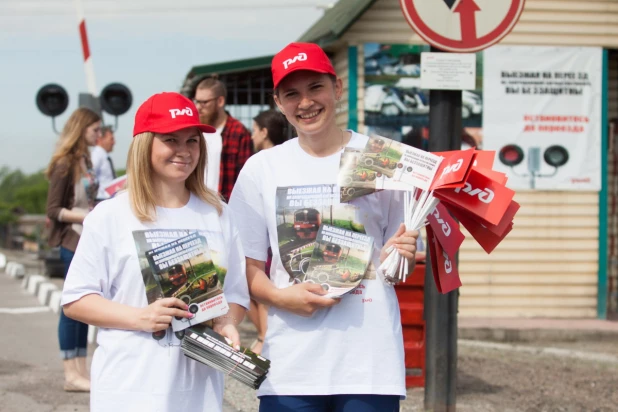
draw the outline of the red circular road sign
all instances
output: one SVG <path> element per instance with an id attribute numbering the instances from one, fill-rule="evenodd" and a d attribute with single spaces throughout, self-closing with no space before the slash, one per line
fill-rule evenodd
<path id="1" fill-rule="evenodd" d="M 508 34 L 514 27 L 523 11 L 525 0 L 400 0 L 401 9 L 407 21 L 416 33 L 427 42 L 435 47 L 445 51 L 456 52 L 476 52 L 484 49 L 498 42 Z"/>

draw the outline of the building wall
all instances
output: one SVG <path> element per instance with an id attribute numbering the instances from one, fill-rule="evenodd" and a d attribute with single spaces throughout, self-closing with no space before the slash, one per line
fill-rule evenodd
<path id="1" fill-rule="evenodd" d="M 348 123 L 348 119 L 349 87 L 348 89 L 349 81 L 349 74 L 348 51 L 347 47 L 341 47 L 336 50 L 332 59 L 334 68 L 338 75 L 342 80 L 344 89 L 342 97 L 337 106 L 337 117 L 336 119 L 338 127 L 343 129 L 347 128 Z"/>
<path id="2" fill-rule="evenodd" d="M 618 48 L 618 0 L 526 0 L 525 8 L 520 20 L 511 33 L 501 43 L 508 44 L 569 45 L 592 46 L 601 46 L 609 48 Z M 357 20 L 343 36 L 343 40 L 353 43 L 373 42 L 423 44 L 422 39 L 412 31 L 402 14 L 398 0 L 379 0 Z"/>
<path id="3" fill-rule="evenodd" d="M 610 126 L 608 154 L 608 264 L 608 311 L 614 314 L 618 313 L 618 49 L 609 53 L 609 92 L 608 117 L 610 121 Z"/>
<path id="4" fill-rule="evenodd" d="M 513 230 L 503 242 L 491 255 L 487 255 L 468 234 L 460 253 L 460 272 L 463 284 L 461 289 L 460 312 L 461 316 L 520 317 L 597 317 L 599 195 L 595 192 L 567 192 L 519 191 L 515 198 L 521 205 Z M 524 12 L 517 26 L 501 43 L 509 44 L 584 46 L 602 46 L 608 48 L 618 48 L 618 1 L 591 0 L 584 2 L 577 0 L 527 0 Z M 412 30 L 403 17 L 398 0 L 379 0 L 352 25 L 341 39 L 343 44 L 356 45 L 359 49 L 359 60 L 363 57 L 362 45 L 367 42 L 421 44 L 425 43 Z M 612 54 L 609 111 L 618 117 L 618 59 Z M 363 132 L 364 63 L 358 62 L 358 108 L 359 130 Z M 336 54 L 335 62 L 338 73 L 347 75 L 347 48 L 341 47 Z M 609 236 L 618 236 L 618 220 L 612 219 Z M 618 257 L 613 267 L 610 263 L 610 279 L 617 279 Z M 618 256 L 618 245 L 609 241 L 608 245 L 615 248 Z M 340 123 L 345 124 L 342 112 Z M 610 179 L 618 189 L 618 184 Z M 345 97 L 347 103 L 347 87 Z"/>

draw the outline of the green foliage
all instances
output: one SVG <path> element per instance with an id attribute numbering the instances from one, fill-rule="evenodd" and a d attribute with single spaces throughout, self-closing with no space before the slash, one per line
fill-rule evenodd
<path id="1" fill-rule="evenodd" d="M 44 214 L 46 211 L 46 203 L 48 187 L 47 180 L 42 172 L 27 175 L 19 170 L 11 171 L 8 167 L 4 166 L 0 168 L 0 227 L 18 221 L 18 216 L 14 210 L 20 210 L 26 213 L 33 214 Z"/>
<path id="2" fill-rule="evenodd" d="M 5 202 L 0 202 L 0 226 L 1 226 L 17 221 L 17 217 L 12 211 L 13 208 L 12 205 Z"/>
<path id="3" fill-rule="evenodd" d="M 27 175 L 19 170 L 12 171 L 5 166 L 0 169 L 0 198 L 2 202 L 0 205 L 0 224 L 7 223 L 5 215 L 10 214 L 12 209 L 19 208 L 30 214 L 44 214 L 46 210 L 46 203 L 48 187 L 48 182 L 42 171 L 33 174 Z"/>

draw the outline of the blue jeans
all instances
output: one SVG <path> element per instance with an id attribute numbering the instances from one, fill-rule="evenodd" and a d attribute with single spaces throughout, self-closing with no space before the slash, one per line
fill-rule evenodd
<path id="1" fill-rule="evenodd" d="M 65 360 L 77 357 L 87 357 L 87 343 L 88 325 L 65 316 L 63 310 L 61 310 L 58 328 L 58 335 L 60 347 L 60 357 Z M 64 264 L 64 277 L 66 278 L 74 253 L 74 252 L 63 247 L 60 247 L 60 256 L 61 260 Z"/>
<path id="2" fill-rule="evenodd" d="M 304 395 L 300 396 L 261 396 L 259 410 L 261 412 L 399 412 L 399 407 L 400 397 L 396 395 L 317 395 L 315 396 Z"/>

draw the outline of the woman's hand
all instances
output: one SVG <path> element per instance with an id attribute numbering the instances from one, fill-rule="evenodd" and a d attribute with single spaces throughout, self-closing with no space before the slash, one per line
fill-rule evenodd
<path id="1" fill-rule="evenodd" d="M 277 306 L 291 312 L 301 316 L 308 317 L 312 316 L 318 310 L 331 307 L 339 303 L 341 299 L 336 299 L 328 297 L 320 296 L 328 293 L 319 285 L 314 283 L 300 283 L 284 288 L 278 290 Z"/>
<path id="2" fill-rule="evenodd" d="M 137 322 L 137 329 L 146 332 L 154 332 L 167 329 L 170 325 L 173 317 L 187 318 L 190 319 L 196 316 L 188 311 L 188 305 L 180 299 L 174 298 L 165 298 L 155 301 L 146 307 L 139 310 Z"/>
<path id="3" fill-rule="evenodd" d="M 240 337 L 233 318 L 225 315 L 214 319 L 213 330 L 228 339 L 233 348 L 240 351 Z"/>
<path id="4" fill-rule="evenodd" d="M 410 268 L 414 268 L 417 241 L 420 231 L 414 230 L 405 231 L 405 225 L 402 223 L 397 231 L 385 244 L 381 250 L 380 257 L 380 261 L 382 264 L 388 256 L 387 250 L 392 245 L 399 251 L 400 255 L 408 260 Z"/>

